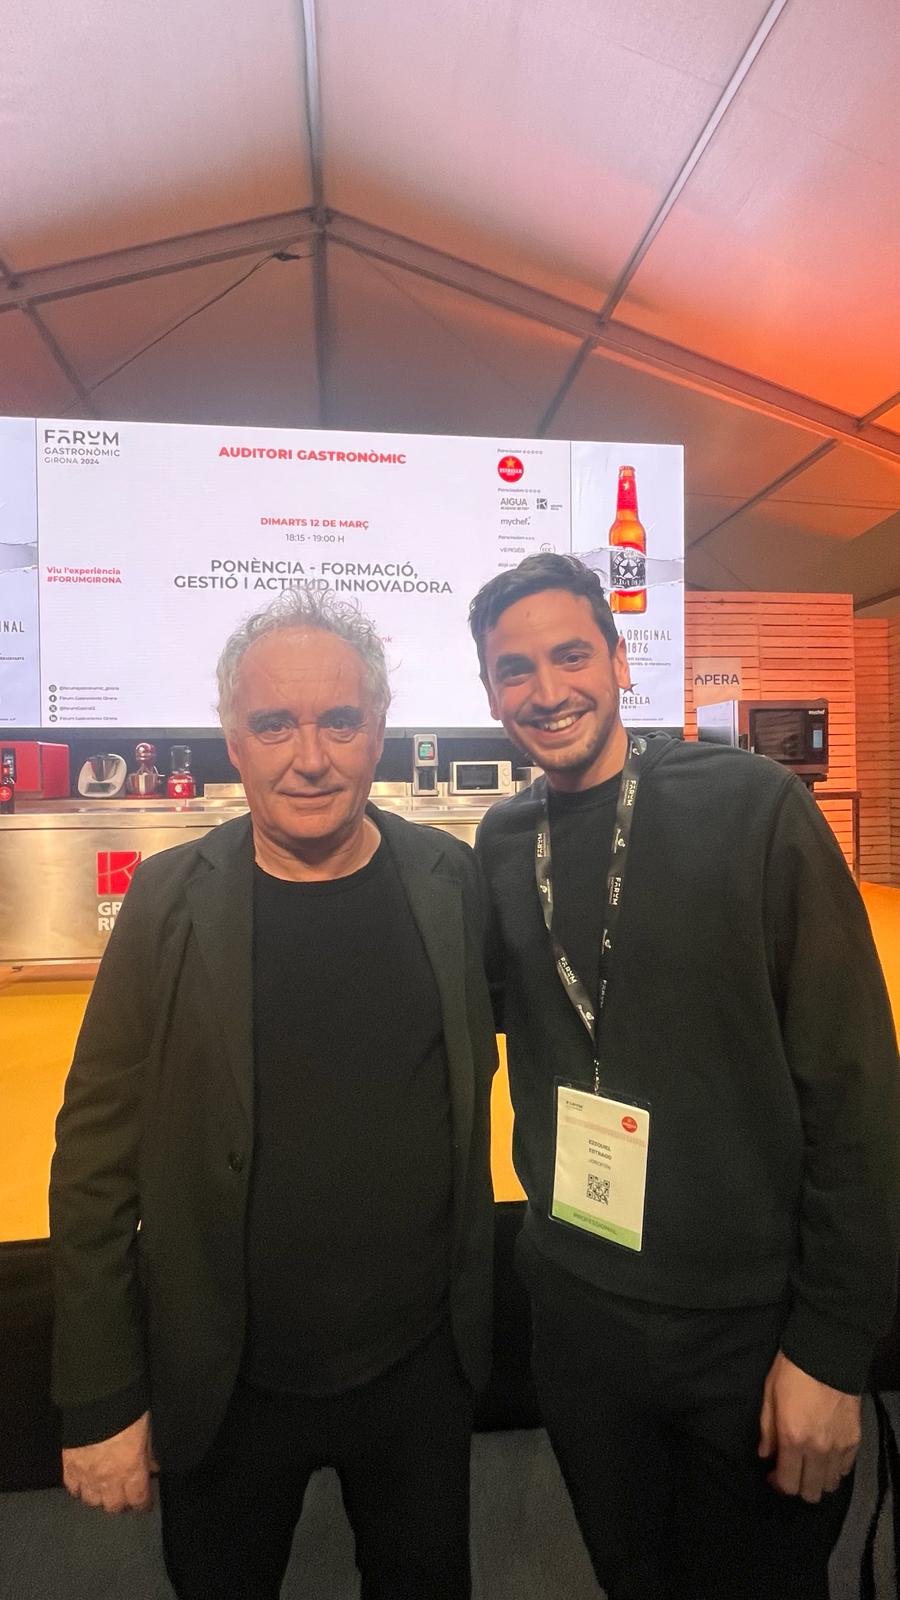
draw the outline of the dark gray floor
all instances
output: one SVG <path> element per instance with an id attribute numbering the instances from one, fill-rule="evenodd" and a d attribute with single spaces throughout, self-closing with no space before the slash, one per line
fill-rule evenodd
<path id="1" fill-rule="evenodd" d="M 473 1544 L 474 1600 L 600 1600 L 548 1442 L 543 1432 L 529 1431 L 477 1436 L 473 1455 Z M 62 1489 L 0 1496 L 0 1600 L 173 1600 L 161 1563 L 157 1516 L 108 1518 L 68 1499 Z M 310 1484 L 281 1600 L 358 1600 L 351 1539 L 343 1513 L 337 1481 L 332 1472 L 322 1472 Z M 869 1408 L 853 1504 L 832 1565 L 832 1600 L 857 1600 L 859 1557 L 874 1493 L 873 1417 Z M 886 1525 L 879 1543 L 878 1600 L 897 1600 Z M 887 1397 L 895 1423 L 900 1426 L 900 1394 Z"/>

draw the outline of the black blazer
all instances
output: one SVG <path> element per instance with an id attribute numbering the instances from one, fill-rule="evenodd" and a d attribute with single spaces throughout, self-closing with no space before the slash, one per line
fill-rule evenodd
<path id="1" fill-rule="evenodd" d="M 226 822 L 199 840 L 158 854 L 139 867 L 117 919 L 90 998 L 58 1119 L 50 1191 L 51 1237 L 55 1282 L 54 1399 L 98 1439 L 117 1432 L 152 1404 L 155 1452 L 164 1468 L 177 1470 L 197 1462 L 209 1445 L 227 1406 L 241 1359 L 245 1322 L 244 1230 L 253 1148 L 252 921 L 252 836 L 249 816 Z M 482 961 L 484 909 L 475 859 L 466 845 L 439 831 L 369 808 L 395 860 L 439 988 L 448 1063 L 453 1137 L 454 1231 L 450 1310 L 461 1365 L 475 1388 L 486 1382 L 489 1363 L 493 1205 L 490 1177 L 489 1107 L 497 1044 Z"/>

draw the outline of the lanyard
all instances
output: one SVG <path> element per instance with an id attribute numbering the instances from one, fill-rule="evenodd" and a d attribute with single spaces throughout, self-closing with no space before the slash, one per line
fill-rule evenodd
<path id="1" fill-rule="evenodd" d="M 585 985 L 571 965 L 561 944 L 553 931 L 553 890 L 551 845 L 546 778 L 543 784 L 542 811 L 535 842 L 535 878 L 547 930 L 550 938 L 558 974 L 568 998 L 578 1013 L 591 1039 L 593 1051 L 594 1093 L 600 1093 L 600 1066 L 598 1052 L 598 1022 L 607 998 L 610 959 L 618 923 L 639 778 L 640 760 L 646 749 L 646 740 L 633 734 L 629 739 L 628 755 L 621 774 L 609 870 L 607 876 L 607 893 L 600 956 L 600 978 L 596 1009 Z"/>

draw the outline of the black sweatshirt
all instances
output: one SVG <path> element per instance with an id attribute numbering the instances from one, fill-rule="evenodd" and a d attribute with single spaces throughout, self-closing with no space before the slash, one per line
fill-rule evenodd
<path id="1" fill-rule="evenodd" d="M 776 763 L 740 752 L 652 736 L 643 764 L 600 1045 L 606 1094 L 651 1104 L 651 1128 L 643 1248 L 639 1254 L 548 1219 L 553 1166 L 553 1085 L 556 1077 L 591 1082 L 591 1043 L 557 976 L 534 883 L 534 838 L 540 810 L 535 788 L 491 808 L 480 827 L 478 850 L 494 907 L 515 1124 L 514 1161 L 530 1202 L 525 1225 L 533 1252 L 610 1294 L 666 1305 L 712 1310 L 789 1301 L 782 1349 L 799 1367 L 837 1388 L 858 1393 L 864 1385 L 875 1341 L 892 1317 L 900 1236 L 900 1069 L 890 1007 L 864 908 L 830 829 L 804 786 Z M 580 802 L 552 804 L 556 928 L 576 943 L 569 956 L 586 962 L 585 917 L 591 918 L 598 945 L 615 784 Z M 573 840 L 586 858 L 579 878 Z"/>

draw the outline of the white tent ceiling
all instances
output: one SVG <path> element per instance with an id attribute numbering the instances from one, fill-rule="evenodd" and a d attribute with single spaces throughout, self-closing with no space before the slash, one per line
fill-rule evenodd
<path id="1" fill-rule="evenodd" d="M 685 442 L 689 582 L 709 588 L 852 590 L 861 616 L 900 613 L 900 23 L 896 0 L 261 0 L 79 0 L 4 0 L 0 76 L 0 411 L 14 413 Z"/>

